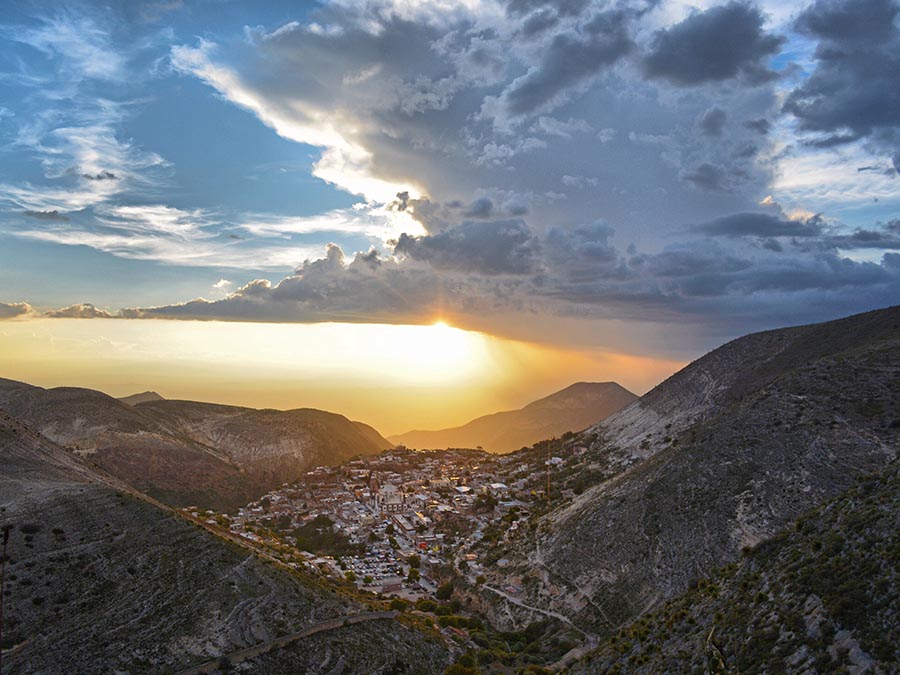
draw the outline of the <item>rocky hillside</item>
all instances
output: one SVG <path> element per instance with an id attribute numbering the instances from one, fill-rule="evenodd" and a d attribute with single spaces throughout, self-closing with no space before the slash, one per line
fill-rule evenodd
<path id="1" fill-rule="evenodd" d="M 277 410 L 261 410 L 196 402 L 167 400 L 142 403 L 137 406 L 138 411 L 170 432 L 215 450 L 259 480 L 277 485 L 317 464 L 337 464 L 357 454 L 371 454 L 393 446 L 370 426 L 349 420 L 341 415 L 313 409 Z"/>
<path id="2" fill-rule="evenodd" d="M 0 413 L 0 526 L 10 529 L 4 592 L 3 673 L 168 673 L 332 619 L 361 611 L 361 606 L 315 582 L 276 567 L 250 553 L 116 488 L 118 482 L 92 471 L 65 450 Z M 447 659 L 441 643 L 389 619 L 319 633 L 309 646 L 334 664 L 343 663 L 343 673 L 440 673 Z M 244 662 L 241 673 L 294 673 L 290 665 L 280 666 L 274 654 L 265 660 Z M 328 672 L 312 668 L 305 672 Z"/>
<path id="3" fill-rule="evenodd" d="M 599 477 L 598 482 L 533 523 L 528 536 L 518 537 L 509 554 L 512 573 L 523 574 L 529 603 L 555 609 L 596 632 L 605 633 L 658 606 L 688 588 L 689 581 L 738 558 L 741 549 L 768 539 L 804 512 L 848 489 L 858 476 L 883 468 L 898 455 L 900 432 L 900 308 L 892 308 L 828 323 L 751 335 L 727 344 L 692 364 L 576 441 L 591 446 L 577 461 L 579 470 Z"/>
<path id="4" fill-rule="evenodd" d="M 46 389 L 8 380 L 0 380 L 0 408 L 39 431 L 42 435 L 73 450 L 137 488 L 171 504 L 204 506 L 226 509 L 242 505 L 315 465 L 339 463 L 356 454 L 373 454 L 391 445 L 371 428 L 335 414 L 313 410 L 280 411 L 251 409 L 180 401 L 150 401 L 133 406 L 93 390 L 77 388 Z"/>
<path id="5" fill-rule="evenodd" d="M 900 671 L 900 466 L 896 462 L 883 471 L 866 478 L 838 498 L 803 516 L 792 528 L 746 552 L 740 559 L 705 579 L 694 579 L 688 592 L 620 631 L 572 669 L 573 674 L 606 673 L 674 673 L 709 672 L 752 674 L 770 672 L 836 673 L 894 673 Z"/>
<path id="6" fill-rule="evenodd" d="M 596 383 L 580 382 L 551 395 L 533 402 L 518 410 L 501 412 L 477 418 L 460 427 L 435 431 L 412 431 L 389 438 L 394 443 L 417 449 L 459 447 L 470 448 L 481 447 L 490 452 L 509 452 L 570 431 L 579 431 L 605 419 L 636 399 L 635 395 L 614 382 Z"/>

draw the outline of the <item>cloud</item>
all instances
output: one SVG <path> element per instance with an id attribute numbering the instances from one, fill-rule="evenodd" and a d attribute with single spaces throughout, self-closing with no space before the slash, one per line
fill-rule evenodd
<path id="1" fill-rule="evenodd" d="M 743 126 L 759 134 L 764 135 L 769 133 L 772 125 L 767 119 L 763 118 L 748 120 L 743 123 Z"/>
<path id="2" fill-rule="evenodd" d="M 820 147 L 843 145 L 864 137 L 875 136 L 880 145 L 887 145 L 886 154 L 890 155 L 900 144 L 900 108 L 897 104 L 896 86 L 897 74 L 900 70 L 900 32 L 896 20 L 900 8 L 894 0 L 817 0 L 796 21 L 796 28 L 819 41 L 814 57 L 815 68 L 809 76 L 786 97 L 783 109 L 797 118 L 801 129 L 816 134 L 809 142 Z"/>
<path id="3" fill-rule="evenodd" d="M 869 231 L 838 235 L 814 223 L 786 221 L 770 214 L 737 213 L 696 226 L 693 240 L 673 244 L 655 252 L 623 251 L 614 246 L 615 230 L 603 220 L 570 228 L 553 227 L 541 236 L 517 221 L 499 223 L 488 221 L 465 222 L 435 235 L 400 238 L 395 256 L 384 256 L 373 250 L 348 261 L 339 247 L 331 245 L 325 258 L 307 262 L 277 284 L 261 278 L 248 284 L 221 300 L 195 300 L 187 303 L 127 310 L 122 315 L 137 318 L 160 318 L 289 321 L 354 321 L 429 322 L 436 316 L 452 317 L 458 325 L 504 332 L 494 319 L 499 316 L 548 316 L 646 321 L 649 317 L 672 324 L 700 324 L 714 330 L 732 330 L 736 324 L 747 330 L 772 325 L 774 312 L 779 323 L 813 320 L 824 312 L 850 311 L 886 305 L 900 290 L 900 267 L 889 252 L 879 262 L 857 261 L 840 254 L 839 246 L 853 240 L 874 241 Z M 879 228 L 881 242 L 900 243 L 898 228 L 888 222 Z"/>
<path id="4" fill-rule="evenodd" d="M 616 9 L 596 14 L 576 31 L 558 33 L 544 49 L 541 62 L 526 74 L 513 81 L 502 97 L 506 109 L 512 116 L 519 116 L 549 107 L 550 103 L 556 101 L 572 87 L 595 75 L 604 68 L 610 66 L 631 51 L 633 43 L 627 29 L 628 19 L 625 13 Z"/>
<path id="5" fill-rule="evenodd" d="M 69 222 L 70 218 L 56 210 L 50 211 L 23 211 L 24 215 L 39 220 L 58 222 Z"/>
<path id="6" fill-rule="evenodd" d="M 37 27 L 8 26 L 2 31 L 8 39 L 28 45 L 40 51 L 46 56 L 56 60 L 59 68 L 71 77 L 118 81 L 124 78 L 125 70 L 125 59 L 112 46 L 108 32 L 91 17 L 67 14 L 44 17 Z"/>
<path id="7" fill-rule="evenodd" d="M 105 170 L 95 174 L 82 173 L 82 177 L 88 180 L 95 181 L 116 180 L 120 179 L 115 174 L 109 171 Z"/>
<path id="8" fill-rule="evenodd" d="M 80 303 L 59 309 L 47 311 L 44 316 L 51 318 L 73 318 L 82 319 L 105 318 L 115 318 L 114 314 L 110 312 L 96 307 L 89 303 Z"/>
<path id="9" fill-rule="evenodd" d="M 741 237 L 745 236 L 768 237 L 815 237 L 823 234 L 820 219 L 816 216 L 803 220 L 785 220 L 778 216 L 766 213 L 739 213 L 718 218 L 692 227 L 690 231 L 712 236 Z"/>
<path id="10" fill-rule="evenodd" d="M 562 184 L 568 187 L 580 189 L 585 189 L 591 187 L 595 187 L 599 184 L 599 180 L 595 177 L 579 176 L 563 175 L 561 179 Z"/>
<path id="11" fill-rule="evenodd" d="M 866 110 L 892 91 L 896 22 L 890 4 L 827 1 L 800 12 L 795 34 L 785 30 L 788 10 L 766 14 L 754 5 L 734 2 L 690 9 L 683 3 L 518 0 L 447 2 L 320 2 L 299 21 L 251 27 L 234 33 L 216 23 L 200 39 L 163 48 L 169 59 L 154 66 L 153 93 L 199 81 L 216 106 L 237 106 L 251 113 L 241 123 L 266 125 L 286 140 L 313 147 L 314 175 L 355 198 L 321 189 L 325 204 L 356 204 L 311 215 L 277 199 L 250 212 L 222 187 L 215 209 L 195 205 L 188 166 L 173 167 L 149 149 L 168 145 L 145 142 L 146 124 L 128 124 L 132 110 L 154 111 L 141 100 L 124 100 L 136 70 L 150 56 L 113 40 L 117 20 L 62 15 L 71 36 L 84 24 L 96 50 L 116 52 L 115 67 L 104 75 L 90 58 L 63 63 L 63 39 L 44 37 L 39 57 L 45 61 L 54 100 L 69 101 L 37 114 L 15 108 L 15 149 L 35 165 L 24 180 L 0 185 L 5 235 L 97 250 L 123 259 L 212 268 L 197 284 L 214 298 L 128 310 L 127 316 L 282 321 L 427 321 L 448 312 L 473 325 L 512 312 L 537 330 L 548 316 L 672 321 L 683 325 L 770 326 L 777 316 L 816 318 L 878 302 L 897 291 L 896 232 L 875 222 L 896 205 L 896 166 L 900 161 L 892 110 Z M 246 170 L 239 152 L 227 169 Z M 882 123 L 860 121 L 860 114 L 882 115 Z M 759 200 L 770 193 L 773 203 L 762 213 Z M 849 214 L 846 224 L 820 214 Z M 883 26 L 863 16 L 869 7 Z M 239 288 L 225 281 L 253 279 Z"/>
<path id="12" fill-rule="evenodd" d="M 705 111 L 700 118 L 698 122 L 701 130 L 706 136 L 721 136 L 727 119 L 727 113 L 719 107 L 712 107 Z"/>
<path id="13" fill-rule="evenodd" d="M 394 254 L 420 262 L 426 262 L 435 268 L 491 275 L 504 274 L 524 274 L 534 270 L 537 244 L 531 232 L 521 219 L 485 222 L 467 221 L 453 228 L 437 234 L 414 237 L 402 234 L 394 249 Z"/>
<path id="14" fill-rule="evenodd" d="M 685 181 L 690 183 L 699 189 L 711 192 L 725 191 L 729 190 L 729 178 L 727 170 L 722 166 L 709 163 L 710 162 L 703 162 L 694 168 L 681 172 L 681 178 Z"/>
<path id="15" fill-rule="evenodd" d="M 764 19 L 759 10 L 747 4 L 732 2 L 695 13 L 672 27 L 658 31 L 654 36 L 650 50 L 643 59 L 643 68 L 648 77 L 665 79 L 677 85 L 692 86 L 740 77 L 751 83 L 765 82 L 773 76 L 762 64 L 764 58 L 777 52 L 784 39 L 767 33 L 763 30 Z"/>
<path id="16" fill-rule="evenodd" d="M 5 319 L 9 319 L 26 316 L 32 314 L 33 310 L 30 304 L 26 302 L 16 302 L 10 303 L 0 302 L 0 320 Z"/>

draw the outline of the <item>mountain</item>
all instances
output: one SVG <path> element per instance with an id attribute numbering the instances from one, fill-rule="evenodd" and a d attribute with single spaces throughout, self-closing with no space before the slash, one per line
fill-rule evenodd
<path id="1" fill-rule="evenodd" d="M 154 401 L 159 401 L 166 400 L 156 392 L 152 391 L 143 392 L 120 398 L 118 400 L 132 406 L 142 403 Z"/>
<path id="2" fill-rule="evenodd" d="M 181 401 L 149 401 L 131 406 L 97 391 L 69 387 L 46 389 L 0 378 L 0 409 L 23 421 L 54 442 L 70 448 L 127 483 L 167 503 L 229 509 L 244 504 L 318 464 L 337 464 L 357 454 L 373 454 L 392 445 L 371 428 L 333 413 L 307 409 L 287 411 L 263 410 Z"/>
<path id="3" fill-rule="evenodd" d="M 462 426 L 438 431 L 413 431 L 390 437 L 392 442 L 414 448 L 482 447 L 490 452 L 505 453 L 530 445 L 543 439 L 558 436 L 569 431 L 579 431 L 608 417 L 636 399 L 635 395 L 614 382 L 595 383 L 579 382 L 551 395 L 533 402 L 518 410 L 501 412 L 477 418 Z"/>
<path id="4" fill-rule="evenodd" d="M 573 441 L 589 448 L 582 456 L 573 455 L 560 473 L 598 476 L 581 494 L 565 501 L 537 519 L 504 553 L 510 561 L 506 574 L 521 574 L 532 581 L 526 585 L 526 602 L 559 611 L 591 630 L 603 635 L 687 590 L 690 581 L 738 558 L 742 549 L 767 540 L 803 513 L 848 489 L 859 476 L 882 469 L 898 455 L 900 430 L 900 308 L 894 307 L 827 323 L 759 333 L 735 340 L 694 362 L 644 396 Z"/>
<path id="5" fill-rule="evenodd" d="M 0 412 L 0 525 L 10 530 L 4 585 L 3 673 L 170 673 L 295 632 L 367 610 L 360 604 L 299 573 L 275 566 L 247 549 L 225 541 L 89 467 L 66 450 Z M 396 621 L 380 619 L 321 632 L 295 645 L 241 664 L 241 673 L 440 673 L 447 659 L 442 644 Z"/>
<path id="6" fill-rule="evenodd" d="M 795 525 L 747 552 L 736 562 L 695 583 L 689 591 L 632 624 L 601 645 L 569 671 L 575 675 L 598 673 L 677 673 L 706 672 L 707 665 L 713 665 L 711 672 L 752 674 L 767 672 L 831 673 L 836 672 L 896 673 L 900 667 L 900 464 L 894 463 L 884 470 L 864 479 L 839 497 L 803 516 Z"/>

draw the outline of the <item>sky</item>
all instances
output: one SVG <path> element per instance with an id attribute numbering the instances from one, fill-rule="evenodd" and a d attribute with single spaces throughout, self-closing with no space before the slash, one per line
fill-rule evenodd
<path id="1" fill-rule="evenodd" d="M 896 0 L 685 2 L 678 0 L 330 0 L 306 3 L 209 0 L 21 2 L 6 1 L 0 25 L 0 374 L 45 384 L 81 384 L 124 395 L 128 388 L 168 388 L 170 395 L 278 407 L 312 404 L 355 415 L 393 432 L 520 404 L 572 381 L 617 379 L 639 393 L 717 344 L 752 331 L 834 318 L 900 302 L 900 9 Z"/>

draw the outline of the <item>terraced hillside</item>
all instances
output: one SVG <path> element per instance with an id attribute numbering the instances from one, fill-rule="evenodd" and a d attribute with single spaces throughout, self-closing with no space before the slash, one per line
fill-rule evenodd
<path id="1" fill-rule="evenodd" d="M 5 415 L 0 415 L 0 525 L 10 528 L 4 602 L 3 673 L 171 673 L 200 662 L 264 642 L 332 618 L 354 614 L 365 609 L 322 585 L 269 564 L 252 553 L 115 488 L 118 482 L 94 472 L 58 446 Z M 348 673 L 429 673 L 442 670 L 446 657 L 442 644 L 394 621 L 382 620 L 321 634 L 313 641 Z M 294 673 L 291 665 L 278 665 L 275 653 L 262 662 L 247 661 L 241 673 Z"/>

